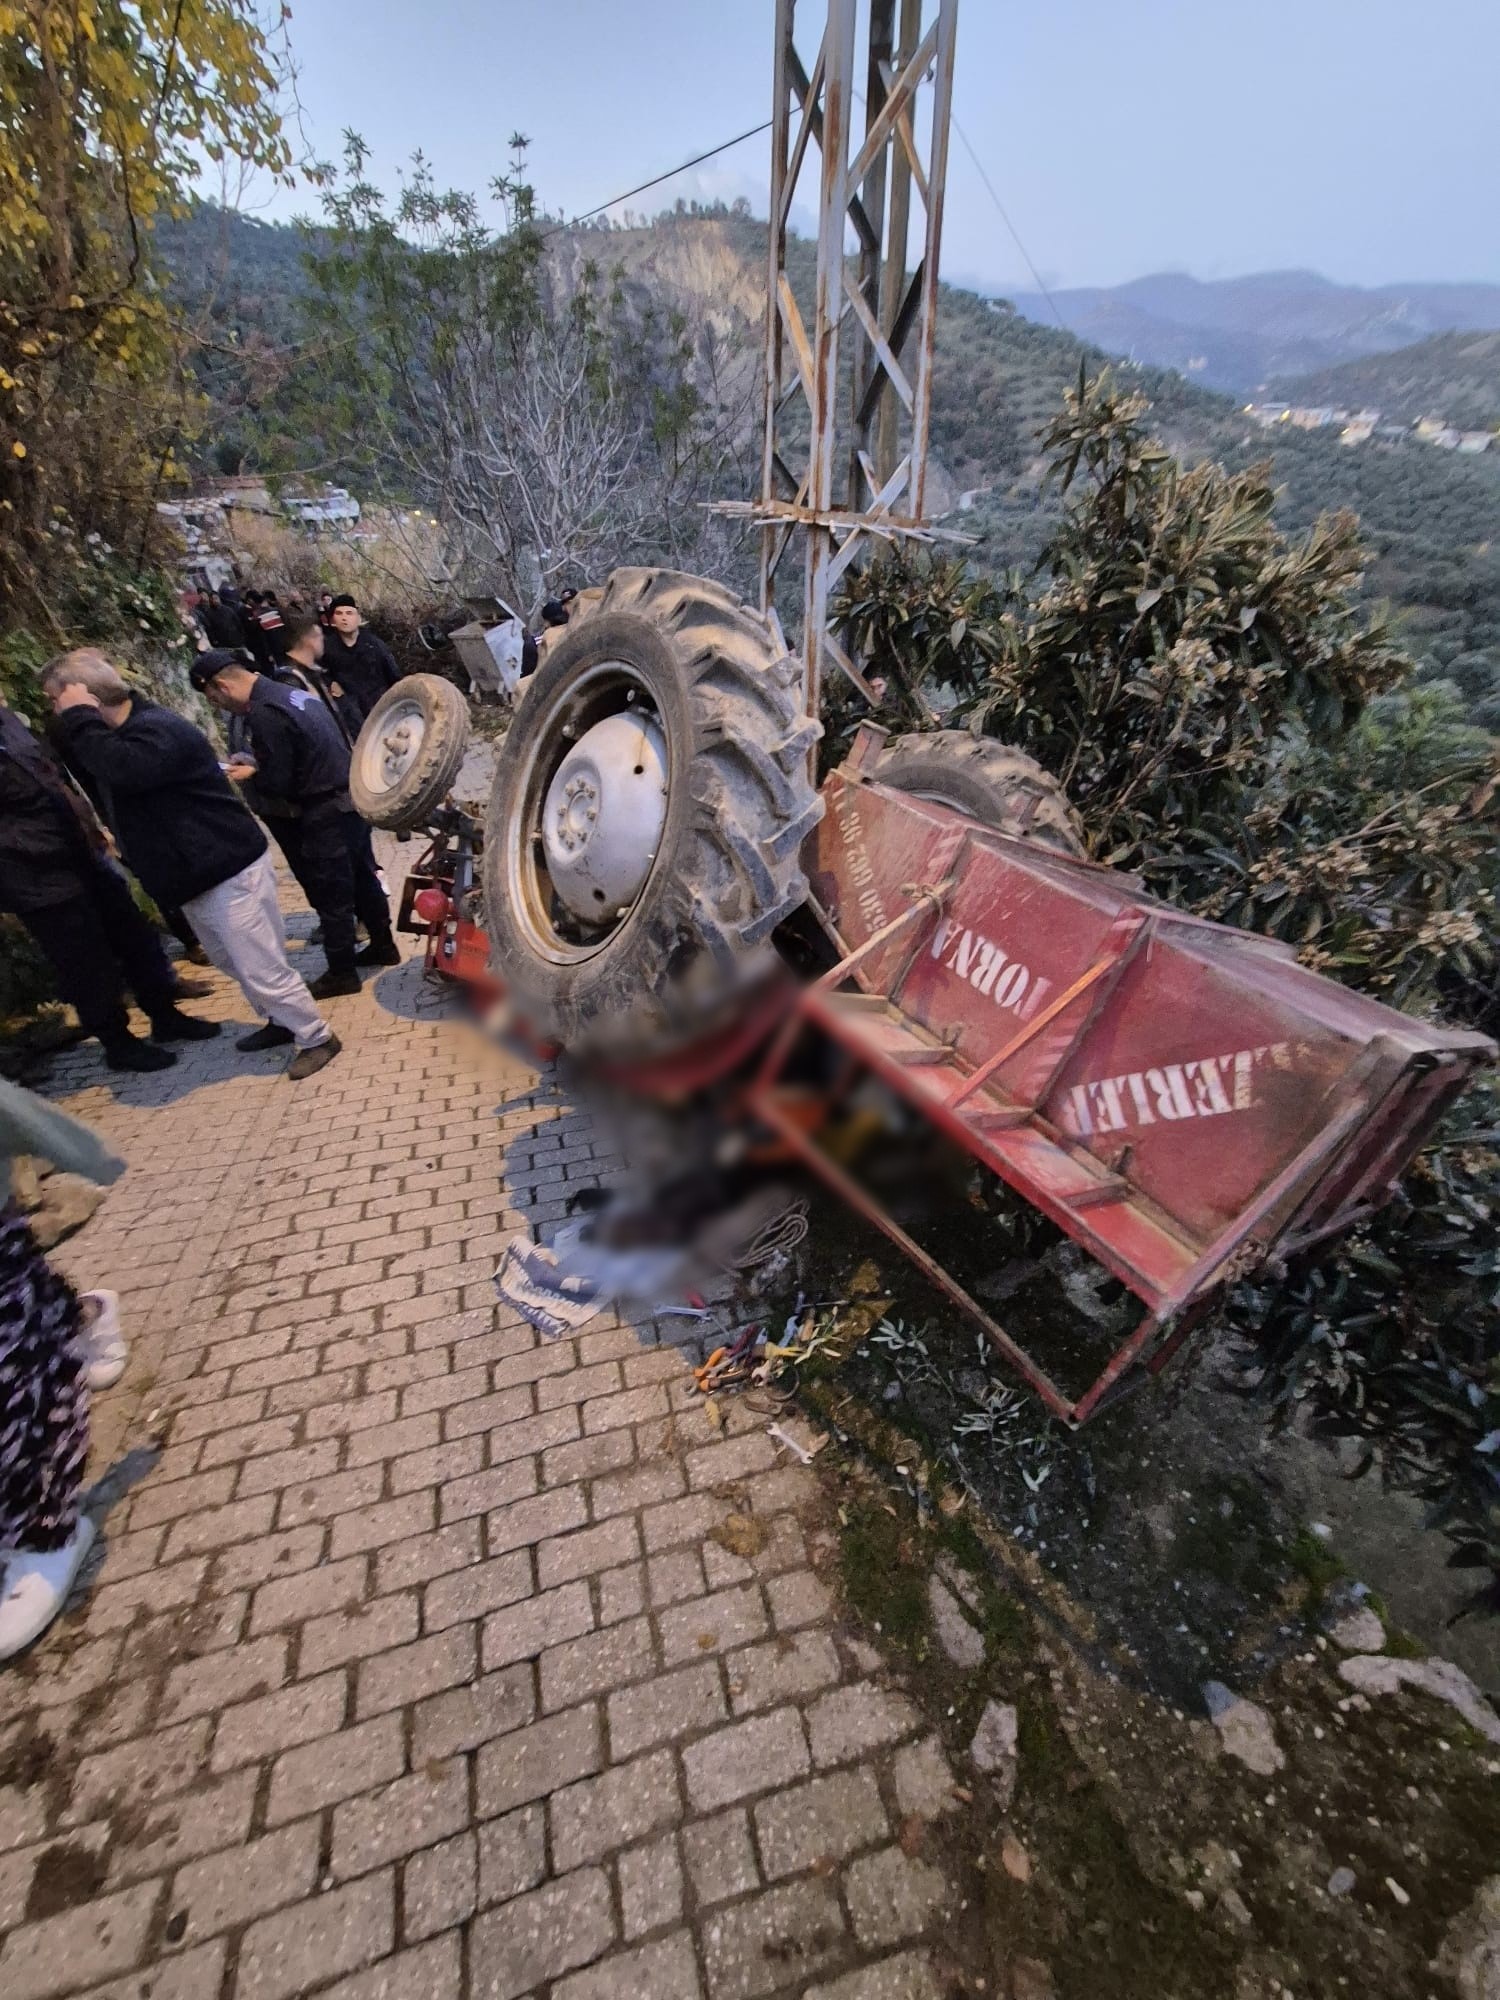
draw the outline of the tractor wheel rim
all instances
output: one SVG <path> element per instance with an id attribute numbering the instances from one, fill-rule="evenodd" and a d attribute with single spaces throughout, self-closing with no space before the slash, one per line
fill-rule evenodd
<path id="1" fill-rule="evenodd" d="M 509 905 L 533 952 L 553 963 L 579 962 L 601 951 L 632 918 L 654 872 L 666 819 L 671 780 L 669 745 L 650 689 L 637 670 L 623 662 L 605 660 L 560 690 L 533 733 L 503 826 L 503 862 Z"/>
<path id="2" fill-rule="evenodd" d="M 391 706 L 378 733 L 359 745 L 360 777 L 367 790 L 377 794 L 395 791 L 412 768 L 421 752 L 427 731 L 426 717 L 420 704 L 412 698 L 403 698 Z"/>

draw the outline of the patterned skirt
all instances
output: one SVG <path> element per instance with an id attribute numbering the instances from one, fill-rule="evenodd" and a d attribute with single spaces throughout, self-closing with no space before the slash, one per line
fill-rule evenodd
<path id="1" fill-rule="evenodd" d="M 43 1552 L 63 1546 L 74 1531 L 88 1443 L 89 1394 L 78 1349 L 79 1303 L 71 1287 L 49 1267 L 18 1207 L 8 1203 L 0 1208 L 0 1552 L 17 1548 Z"/>

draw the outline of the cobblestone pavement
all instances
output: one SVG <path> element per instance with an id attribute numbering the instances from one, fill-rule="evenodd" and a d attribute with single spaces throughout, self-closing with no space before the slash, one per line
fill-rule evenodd
<path id="1" fill-rule="evenodd" d="M 94 1500 L 103 1546 L 72 1609 L 26 1660 L 0 1674 L 0 1994 L 128 2000 L 449 2000 L 449 1996 L 743 2000 L 771 1993 L 849 2000 L 937 2000 L 925 1945 L 943 1924 L 945 1878 L 896 1837 L 949 1803 L 948 1768 L 874 1654 L 840 1630 L 821 1571 L 832 1552 L 813 1473 L 785 1463 L 749 1414 L 716 1434 L 694 1403 L 684 1354 L 607 1317 L 550 1343 L 495 1303 L 490 1273 L 506 1233 L 560 1218 L 566 1193 L 620 1169 L 551 1084 L 432 1009 L 413 965 L 330 1008 L 346 1054 L 308 1084 L 288 1085 L 278 1056 L 237 1057 L 229 1040 L 189 1047 L 166 1077 L 107 1079 L 90 1049 L 59 1063 L 57 1094 L 126 1152 L 131 1170 L 58 1259 L 73 1278 L 120 1289 L 136 1352 L 124 1384 L 96 1402 Z M 243 1002 L 223 983 L 213 1010 L 246 1022 Z"/>

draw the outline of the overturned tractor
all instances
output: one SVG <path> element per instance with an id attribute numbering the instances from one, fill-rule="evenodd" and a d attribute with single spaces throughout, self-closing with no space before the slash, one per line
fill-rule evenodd
<path id="1" fill-rule="evenodd" d="M 711 582 L 661 570 L 622 570 L 584 607 L 527 684 L 499 753 L 484 827 L 445 800 L 467 746 L 463 700 L 446 682 L 420 676 L 399 683 L 370 715 L 354 755 L 356 802 L 377 825 L 433 835 L 403 897 L 402 921 L 426 933 L 432 969 L 500 993 L 534 1042 L 565 1048 L 654 1093 L 731 1087 L 761 1128 L 884 1231 L 972 1318 L 1055 1414 L 1077 1425 L 1172 1355 L 1229 1282 L 1269 1269 L 1350 1227 L 1385 1202 L 1431 1126 L 1494 1045 L 1412 1019 L 1302 968 L 1287 947 L 1182 914 L 1085 856 L 1080 825 L 1054 780 L 1024 755 L 953 730 L 894 739 L 868 723 L 820 793 L 812 771 L 819 724 L 798 704 L 799 672 L 776 623 Z M 1054 1223 L 1143 1301 L 1144 1316 L 1090 1385 L 1066 1392 L 820 1142 L 855 1087 L 869 1076 Z"/>

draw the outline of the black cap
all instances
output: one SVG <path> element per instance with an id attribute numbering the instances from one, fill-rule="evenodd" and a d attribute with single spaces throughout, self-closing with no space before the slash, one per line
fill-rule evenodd
<path id="1" fill-rule="evenodd" d="M 199 654 L 189 667 L 189 680 L 195 690 L 202 692 L 219 673 L 229 668 L 244 668 L 250 666 L 250 659 L 244 648 L 210 648 Z"/>
<path id="2" fill-rule="evenodd" d="M 356 599 L 348 593 L 344 593 L 333 596 L 328 608 L 331 611 L 343 608 L 359 609 Z"/>

